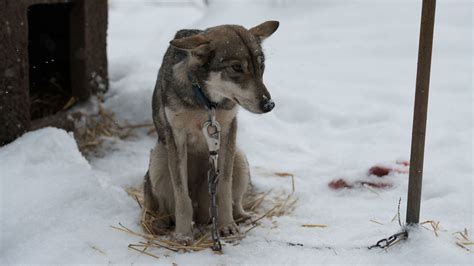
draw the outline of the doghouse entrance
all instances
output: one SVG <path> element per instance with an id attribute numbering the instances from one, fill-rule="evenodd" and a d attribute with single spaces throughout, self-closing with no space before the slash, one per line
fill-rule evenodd
<path id="1" fill-rule="evenodd" d="M 39 4 L 28 7 L 28 29 L 29 76 L 30 110 L 31 119 L 36 119 L 52 115 L 63 109 L 72 95 L 71 85 L 70 42 L 70 21 L 72 4 Z"/>

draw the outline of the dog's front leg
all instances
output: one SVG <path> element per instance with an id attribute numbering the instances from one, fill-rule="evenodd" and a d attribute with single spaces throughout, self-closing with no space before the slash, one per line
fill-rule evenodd
<path id="1" fill-rule="evenodd" d="M 237 121 L 235 117 L 228 129 L 223 129 L 222 141 L 219 152 L 219 164 L 220 176 L 217 191 L 218 213 L 218 225 L 220 229 L 220 233 L 222 236 L 226 236 L 238 233 L 238 228 L 233 218 L 232 205 L 232 176 L 234 159 L 236 148 L 236 143 Z"/>
<path id="2" fill-rule="evenodd" d="M 169 132 L 166 135 L 166 140 L 168 152 L 168 162 L 170 174 L 174 192 L 175 212 L 174 210 L 175 218 L 175 234 L 177 238 L 187 243 L 192 241 L 192 203 L 189 195 L 187 169 L 187 156 L 186 135 L 175 132 Z"/>

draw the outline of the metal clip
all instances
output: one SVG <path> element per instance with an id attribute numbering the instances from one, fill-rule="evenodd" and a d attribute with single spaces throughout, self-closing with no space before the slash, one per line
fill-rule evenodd
<path id="1" fill-rule="evenodd" d="M 221 128 L 217 120 L 213 119 L 213 120 L 205 122 L 203 125 L 202 131 L 206 140 L 208 147 L 208 148 L 211 153 L 216 152 L 219 150 L 220 144 L 220 134 Z"/>

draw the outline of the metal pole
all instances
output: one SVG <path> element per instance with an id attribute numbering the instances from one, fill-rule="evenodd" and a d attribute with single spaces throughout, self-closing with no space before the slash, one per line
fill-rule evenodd
<path id="1" fill-rule="evenodd" d="M 424 153 L 426 125 L 427 117 L 428 100 L 431 64 L 433 36 L 435 15 L 436 0 L 423 0 L 422 9 L 420 35 L 419 44 L 418 63 L 416 83 L 416 89 L 414 109 L 411 150 L 409 179 L 406 220 L 407 224 L 415 224 L 419 223 L 420 208 L 422 184 Z"/>

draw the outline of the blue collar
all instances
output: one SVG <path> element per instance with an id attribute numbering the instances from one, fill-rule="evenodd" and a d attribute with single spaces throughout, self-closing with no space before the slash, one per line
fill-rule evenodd
<path id="1" fill-rule="evenodd" d="M 192 89 L 194 94 L 198 101 L 202 104 L 209 110 L 213 108 L 216 108 L 218 104 L 214 102 L 211 101 L 204 93 L 196 78 L 194 77 L 190 74 L 188 74 L 188 79 L 191 81 L 192 85 Z"/>

